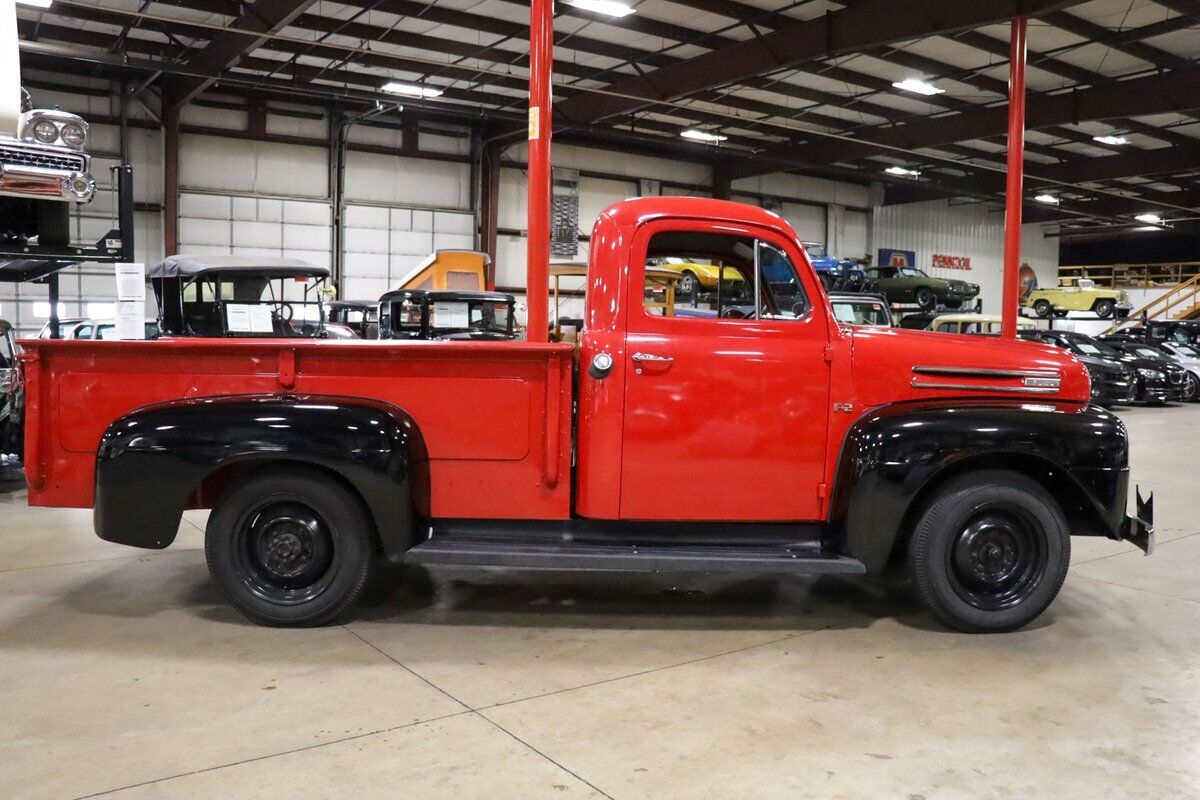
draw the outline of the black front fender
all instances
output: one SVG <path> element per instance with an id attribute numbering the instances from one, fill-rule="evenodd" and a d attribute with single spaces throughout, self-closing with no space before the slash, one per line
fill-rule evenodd
<path id="1" fill-rule="evenodd" d="M 922 504 L 929 490 L 943 479 L 964 469 L 999 467 L 1029 475 L 1047 487 L 1063 507 L 1075 533 L 1091 533 L 1119 538 L 1124 519 L 1128 482 L 1128 438 L 1122 421 L 1100 407 L 998 400 L 949 404 L 937 401 L 888 405 L 868 412 L 850 428 L 842 449 L 832 505 L 829 548 L 860 560 L 873 572 L 883 567 L 911 512 Z"/>
<path id="2" fill-rule="evenodd" d="M 398 560 L 428 513 L 428 460 L 421 433 L 407 412 L 390 404 L 358 398 L 271 395 L 267 396 L 233 396 L 185 400 L 139 408 L 111 424 L 102 437 L 97 456 L 94 526 L 101 539 L 146 548 L 165 548 L 174 540 L 184 510 L 206 478 L 229 467 L 236 474 L 259 465 L 294 464 L 318 468 L 334 475 L 359 494 L 372 517 L 387 557 Z"/>

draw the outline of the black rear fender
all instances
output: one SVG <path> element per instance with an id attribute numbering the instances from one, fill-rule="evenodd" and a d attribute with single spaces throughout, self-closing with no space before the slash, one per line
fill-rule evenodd
<path id="1" fill-rule="evenodd" d="M 926 502 L 945 481 L 971 470 L 1008 469 L 1039 481 L 1060 503 L 1075 535 L 1101 535 L 1118 538 L 1124 520 L 1128 482 L 1128 439 L 1121 420 L 1095 405 L 1083 409 L 1063 404 L 1003 400 L 947 405 L 935 402 L 894 404 L 870 411 L 852 426 L 842 448 L 831 511 L 827 549 L 861 560 L 870 572 L 882 568 L 897 543 L 902 542 Z"/>
<path id="2" fill-rule="evenodd" d="M 209 507 L 223 490 L 253 470 L 294 466 L 319 471 L 351 488 L 363 501 L 375 525 L 381 547 L 389 559 L 397 561 L 427 523 L 429 504 L 428 458 L 420 431 L 407 412 L 390 404 L 358 398 L 271 395 L 219 397 L 178 401 L 141 408 L 112 423 L 103 435 L 97 455 L 94 521 L 97 534 L 105 540 L 146 548 L 165 548 L 174 540 L 184 508 Z"/>

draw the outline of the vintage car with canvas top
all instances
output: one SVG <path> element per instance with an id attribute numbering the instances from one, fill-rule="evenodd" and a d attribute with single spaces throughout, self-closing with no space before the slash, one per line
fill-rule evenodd
<path id="1" fill-rule="evenodd" d="M 154 291 L 158 312 L 158 326 L 162 335 L 174 337 L 255 337 L 354 338 L 352 331 L 344 337 L 331 335 L 326 329 L 323 305 L 325 283 L 330 275 L 329 269 L 291 258 L 237 255 L 178 255 L 169 257 L 149 270 L 148 277 Z"/>
<path id="2" fill-rule="evenodd" d="M 514 296 L 502 293 L 479 291 L 428 290 L 396 290 L 382 295 L 378 305 L 379 339 L 390 339 L 506 341 L 517 338 Z"/>
<path id="3" fill-rule="evenodd" d="M 69 216 L 73 206 L 90 202 L 94 197 L 96 184 L 90 172 L 91 158 L 86 151 L 89 125 L 79 116 L 57 109 L 35 109 L 27 92 L 22 89 L 20 113 L 14 130 L 0 130 L 0 242 L 23 243 L 36 238 L 41 245 L 61 246 L 69 243 Z"/>
<path id="4" fill-rule="evenodd" d="M 1069 312 L 1092 312 L 1098 317 L 1105 319 L 1115 316 L 1119 318 L 1127 317 L 1134 304 L 1125 290 L 1096 288 L 1094 281 L 1087 279 L 1080 279 L 1072 286 L 1066 286 L 1049 289 L 1034 288 L 1023 298 L 1022 305 L 1033 310 L 1039 317 L 1048 318 L 1052 316 L 1066 317 Z"/>
<path id="5" fill-rule="evenodd" d="M 374 560 L 423 566 L 792 576 L 875 573 L 894 560 L 906 562 L 919 596 L 941 622 L 964 632 L 1010 632 L 1045 611 L 1066 578 L 1072 536 L 1100 536 L 1152 550 L 1152 500 L 1139 501 L 1128 517 L 1129 441 L 1123 421 L 1093 404 L 1086 368 L 1062 349 L 1033 343 L 839 324 L 793 228 L 779 216 L 751 206 L 706 198 L 650 197 L 616 203 L 600 215 L 592 230 L 583 326 L 577 342 L 343 341 L 284 338 L 164 339 L 157 342 L 31 341 L 22 362 L 27 389 L 26 474 L 31 505 L 92 508 L 99 537 L 147 549 L 171 545 L 186 508 L 211 508 L 204 543 L 211 574 L 229 601 L 249 619 L 268 625 L 318 625 L 338 618 L 360 596 Z M 752 291 L 737 295 L 738 314 L 726 316 L 722 298 L 709 297 L 712 316 L 664 315 L 660 297 L 646 291 L 645 264 L 669 257 L 730 264 Z M 88 415 L 76 412 L 80 396 L 88 397 Z"/>
<path id="6" fill-rule="evenodd" d="M 917 267 L 881 265 L 867 269 L 867 277 L 890 302 L 905 305 L 915 304 L 924 311 L 931 311 L 941 305 L 949 309 L 959 309 L 966 303 L 974 300 L 979 293 L 979 285 L 955 279 L 934 278 Z"/>

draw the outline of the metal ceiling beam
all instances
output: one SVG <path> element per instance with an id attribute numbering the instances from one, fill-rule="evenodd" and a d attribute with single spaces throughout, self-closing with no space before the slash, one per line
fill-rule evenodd
<path id="1" fill-rule="evenodd" d="M 683 97 L 809 61 L 862 50 L 879 45 L 942 33 L 949 33 L 1005 20 L 1017 13 L 1037 14 L 1073 4 L 1070 0 L 896 0 L 869 0 L 806 22 L 801 22 L 692 58 L 683 63 L 613 83 L 606 87 L 614 95 L 560 104 L 562 117 L 579 125 L 640 109 L 658 100 Z"/>
<path id="2" fill-rule="evenodd" d="M 1140 41 L 1126 41 L 1118 39 L 1110 42 L 1110 46 L 1115 49 L 1164 69 L 1181 69 L 1191 64 L 1188 60 Z M 1047 13 L 1039 13 L 1035 15 L 1041 20 L 1065 31 L 1088 40 L 1101 41 L 1112 34 L 1112 30 L 1061 10 Z"/>
<path id="3" fill-rule="evenodd" d="M 210 40 L 207 46 L 189 58 L 188 67 L 201 72 L 218 71 L 235 66 L 240 59 L 266 42 L 268 38 L 243 32 L 274 33 L 285 27 L 317 0 L 257 0 L 251 5 L 246 7 L 229 27 L 238 29 L 220 32 Z M 169 94 L 173 106 L 180 106 L 201 93 L 212 84 L 212 80 L 193 77 L 186 77 L 173 82 Z"/>
<path id="4" fill-rule="evenodd" d="M 1125 116 L 1185 111 L 1200 108 L 1200 67 L 1159 74 L 1079 90 L 1030 98 L 1027 111 L 1027 127 L 1031 129 Z M 854 141 L 838 138 L 798 147 L 790 145 L 762 152 L 763 166 L 755 172 L 740 171 L 738 177 L 772 171 L 771 160 L 776 154 L 813 163 L 839 163 L 867 157 L 894 148 L 913 150 L 1003 133 L 1007 108 L 1002 104 L 965 110 L 958 114 L 932 117 L 885 129 L 867 132 Z"/>

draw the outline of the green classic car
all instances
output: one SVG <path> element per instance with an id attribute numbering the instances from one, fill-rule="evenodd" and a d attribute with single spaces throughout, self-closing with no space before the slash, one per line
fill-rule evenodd
<path id="1" fill-rule="evenodd" d="M 1092 280 L 1080 279 L 1075 286 L 1046 289 L 1034 289 L 1027 294 L 1022 303 L 1026 308 L 1032 308 L 1039 317 L 1048 318 L 1052 315 L 1064 318 L 1070 311 L 1091 312 L 1104 319 L 1114 316 L 1127 317 L 1133 306 L 1128 294 L 1124 290 L 1110 289 L 1098 289 Z"/>
<path id="2" fill-rule="evenodd" d="M 867 269 L 868 280 L 876 282 L 880 291 L 892 303 L 918 305 L 922 310 L 929 311 L 941 305 L 951 309 L 958 309 L 965 303 L 974 299 L 979 293 L 979 285 L 959 280 L 948 280 L 929 276 L 919 268 L 903 266 L 878 266 Z"/>

